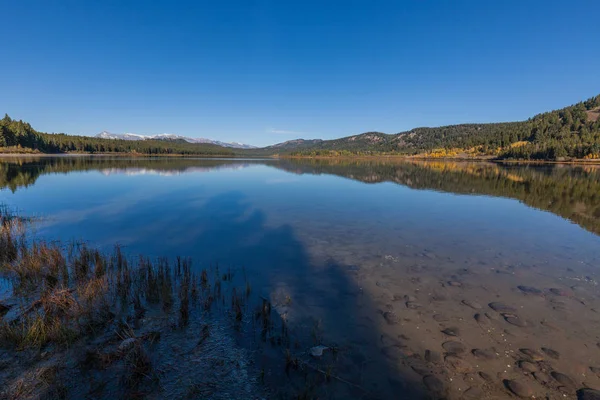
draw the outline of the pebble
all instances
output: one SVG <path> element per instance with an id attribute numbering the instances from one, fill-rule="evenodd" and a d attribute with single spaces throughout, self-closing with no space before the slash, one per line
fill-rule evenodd
<path id="1" fill-rule="evenodd" d="M 504 318 L 509 323 L 515 326 L 520 327 L 526 327 L 530 325 L 523 319 L 517 316 L 509 316 Z"/>
<path id="2" fill-rule="evenodd" d="M 533 373 L 538 371 L 538 369 L 537 365 L 528 361 L 520 361 L 518 365 L 519 365 L 520 368 L 527 372 Z"/>
<path id="3" fill-rule="evenodd" d="M 464 299 L 466 300 L 462 300 L 462 304 L 463 304 L 474 309 L 480 310 L 482 307 L 479 303 L 468 300 Z"/>
<path id="4" fill-rule="evenodd" d="M 560 357 L 560 353 L 550 348 L 542 347 L 541 349 L 545 354 L 554 359 L 559 359 Z"/>
<path id="5" fill-rule="evenodd" d="M 383 316 L 387 323 L 391 325 L 397 324 L 399 322 L 399 318 L 396 313 L 392 311 L 387 311 L 389 312 L 384 312 Z"/>
<path id="6" fill-rule="evenodd" d="M 550 376 L 547 374 L 543 372 L 534 372 L 533 375 L 536 380 L 542 384 L 548 384 L 551 380 Z"/>
<path id="7" fill-rule="evenodd" d="M 541 290 L 531 286 L 527 286 L 521 285 L 517 287 L 519 288 L 518 289 L 525 293 L 539 295 L 543 293 Z"/>
<path id="8" fill-rule="evenodd" d="M 494 378 L 489 374 L 485 372 L 481 371 L 478 373 L 481 378 L 485 381 L 489 383 L 493 382 L 494 380 Z"/>
<path id="9" fill-rule="evenodd" d="M 552 371 L 551 374 L 552 378 L 553 378 L 559 383 L 567 387 L 571 387 L 572 388 L 576 386 L 575 382 L 569 377 L 566 375 L 556 371 Z"/>
<path id="10" fill-rule="evenodd" d="M 474 357 L 481 360 L 491 360 L 497 358 L 496 352 L 490 349 L 474 349 L 471 351 Z"/>
<path id="11" fill-rule="evenodd" d="M 442 344 L 442 346 L 448 353 L 459 354 L 463 353 L 466 351 L 466 347 L 461 343 L 456 341 L 447 341 Z"/>
<path id="12" fill-rule="evenodd" d="M 442 381 L 438 378 L 432 375 L 427 375 L 423 377 L 423 382 L 426 387 L 431 391 L 435 393 L 442 393 L 444 390 L 444 385 Z"/>
<path id="13" fill-rule="evenodd" d="M 447 282 L 449 286 L 456 287 L 461 287 L 462 285 L 462 283 L 457 281 L 449 281 Z"/>
<path id="14" fill-rule="evenodd" d="M 442 330 L 441 332 L 449 336 L 453 336 L 455 337 L 460 335 L 460 331 L 459 328 L 455 327 L 450 327 Z"/>
<path id="15" fill-rule="evenodd" d="M 318 346 L 312 347 L 309 352 L 310 352 L 310 355 L 316 358 L 318 358 L 322 356 L 324 351 L 329 349 L 329 347 L 328 347 L 320 345 Z"/>
<path id="16" fill-rule="evenodd" d="M 486 316 L 483 314 L 478 313 L 474 315 L 474 319 L 481 325 L 485 326 L 489 326 L 490 324 L 490 319 Z"/>
<path id="17" fill-rule="evenodd" d="M 487 305 L 495 311 L 499 313 L 513 313 L 517 311 L 515 308 L 501 302 L 492 302 Z"/>
<path id="18" fill-rule="evenodd" d="M 415 302 L 417 300 L 415 296 L 409 295 L 405 295 L 404 298 L 405 301 L 408 302 Z"/>
<path id="19" fill-rule="evenodd" d="M 584 389 L 579 389 L 577 392 L 577 399 L 580 400 L 600 400 L 600 391 L 588 388 L 582 388 Z"/>
<path id="20" fill-rule="evenodd" d="M 504 383 L 509 390 L 516 395 L 523 398 L 529 398 L 533 396 L 533 390 L 525 383 L 514 380 L 505 380 Z"/>
<path id="21" fill-rule="evenodd" d="M 416 302 L 410 301 L 408 302 L 406 302 L 406 307 L 410 309 L 417 309 L 422 308 L 422 305 Z"/>
<path id="22" fill-rule="evenodd" d="M 438 322 L 444 322 L 449 321 L 449 318 L 446 316 L 442 314 L 435 314 L 434 316 L 433 314 L 433 319 Z"/>
<path id="23" fill-rule="evenodd" d="M 520 349 L 520 351 L 534 361 L 541 361 L 544 359 L 543 355 L 535 350 L 530 349 L 526 348 L 522 348 L 524 349 Z"/>

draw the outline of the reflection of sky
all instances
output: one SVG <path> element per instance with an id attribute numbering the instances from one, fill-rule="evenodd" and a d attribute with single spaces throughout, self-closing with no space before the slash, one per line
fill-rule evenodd
<path id="1" fill-rule="evenodd" d="M 514 200 L 479 196 L 466 196 L 415 190 L 391 183 L 368 184 L 328 175 L 296 175 L 264 165 L 257 165 L 250 168 L 227 168 L 207 172 L 202 168 L 175 175 L 149 174 L 105 174 L 101 171 L 41 175 L 34 186 L 13 193 L 0 191 L 0 200 L 16 206 L 25 214 L 40 215 L 48 218 L 38 232 L 53 238 L 83 239 L 107 248 L 116 242 L 124 244 L 133 252 L 142 252 L 154 255 L 189 255 L 206 262 L 220 261 L 245 264 L 262 263 L 268 256 L 278 252 L 285 253 L 285 246 L 273 233 L 280 229 L 290 229 L 312 255 L 324 258 L 346 255 L 359 259 L 428 251 L 443 257 L 459 259 L 475 255 L 484 257 L 499 253 L 511 254 L 515 259 L 562 259 L 575 264 L 580 261 L 590 262 L 600 245 L 598 237 L 553 214 L 532 209 Z"/>

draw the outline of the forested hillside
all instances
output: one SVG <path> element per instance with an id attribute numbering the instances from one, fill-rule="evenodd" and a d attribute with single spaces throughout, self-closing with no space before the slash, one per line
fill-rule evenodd
<path id="1" fill-rule="evenodd" d="M 296 151 L 292 151 L 292 155 L 342 155 L 379 153 L 398 154 L 425 154 L 429 156 L 486 155 L 504 158 L 533 159 L 600 158 L 600 95 L 563 109 L 540 114 L 526 121 L 521 122 L 478 124 L 464 124 L 432 128 L 417 128 L 410 131 L 393 134 L 373 132 L 306 145 Z"/>
<path id="2" fill-rule="evenodd" d="M 235 154 L 232 149 L 210 144 L 195 144 L 182 141 L 156 140 L 133 141 L 109 139 L 61 134 L 50 134 L 38 132 L 28 123 L 11 119 L 7 114 L 0 122 L 0 151 L 17 152 L 24 153 L 28 152 L 59 153 L 75 152 L 88 153 L 125 153 L 151 155 L 226 155 L 230 156 Z"/>
<path id="3" fill-rule="evenodd" d="M 326 156 L 399 154 L 404 155 L 421 155 L 429 157 L 470 157 L 483 156 L 508 159 L 545 160 L 582 159 L 600 159 L 600 95 L 562 109 L 540 114 L 526 121 L 518 122 L 479 124 L 463 124 L 432 128 L 418 128 L 396 134 L 370 132 L 333 140 L 294 140 L 260 149 L 234 149 L 208 144 L 189 143 L 182 140 L 153 140 L 131 141 L 59 134 L 48 134 L 35 131 L 28 123 L 14 120 L 7 116 L 0 120 L 0 151 L 59 153 L 76 152 L 99 153 L 135 153 L 149 155 L 221 155 L 266 156 L 273 155 Z"/>

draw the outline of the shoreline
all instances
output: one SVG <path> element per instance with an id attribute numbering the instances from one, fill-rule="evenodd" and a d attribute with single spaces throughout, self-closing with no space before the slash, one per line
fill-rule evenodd
<path id="1" fill-rule="evenodd" d="M 259 156 L 249 155 L 209 155 L 157 154 L 153 155 L 134 153 L 20 153 L 4 153 L 0 152 L 0 158 L 22 158 L 26 157 L 39 158 L 66 157 L 103 157 L 158 158 L 192 158 L 215 159 L 229 158 L 234 159 L 267 159 L 271 160 L 284 159 L 333 160 L 358 160 L 413 161 L 472 162 L 484 162 L 504 164 L 550 164 L 573 165 L 600 165 L 600 159 L 543 160 L 500 159 L 492 157 L 436 157 L 393 155 L 368 155 L 346 156 L 292 156 L 276 154 Z"/>
<path id="2" fill-rule="evenodd" d="M 457 157 L 435 157 L 437 158 L 418 156 L 388 155 L 378 155 L 368 156 L 364 155 L 358 156 L 280 156 L 276 158 L 285 159 L 314 159 L 323 160 L 327 159 L 336 160 L 379 160 L 381 159 L 399 161 L 442 161 L 465 162 L 487 162 L 494 163 L 527 164 L 562 164 L 585 165 L 600 165 L 600 159 L 593 159 L 587 160 L 583 159 L 565 160 L 560 161 L 554 160 L 525 160 L 501 159 L 490 157 L 475 157 L 471 158 Z"/>

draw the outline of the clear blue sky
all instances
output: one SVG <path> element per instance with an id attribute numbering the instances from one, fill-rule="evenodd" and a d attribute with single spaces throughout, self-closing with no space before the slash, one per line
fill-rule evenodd
<path id="1" fill-rule="evenodd" d="M 600 2 L 596 0 L 567 2 L 527 0 L 478 1 L 375 1 L 284 1 L 36 1 L 3 1 L 0 28 L 0 112 L 31 122 L 36 130 L 91 135 L 103 130 L 146 134 L 169 133 L 264 145 L 295 138 L 332 138 L 373 130 L 394 133 L 415 127 L 470 122 L 488 122 L 526 119 L 536 113 L 568 105 L 600 93 Z"/>

